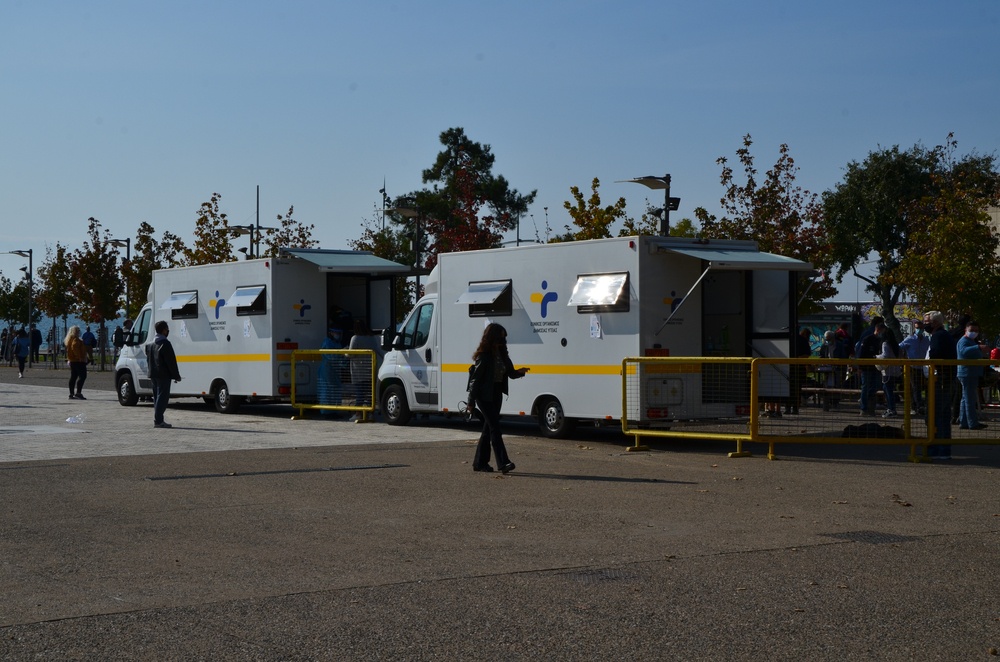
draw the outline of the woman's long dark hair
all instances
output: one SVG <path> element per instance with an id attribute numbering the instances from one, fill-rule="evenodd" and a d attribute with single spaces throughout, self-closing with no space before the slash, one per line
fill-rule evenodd
<path id="1" fill-rule="evenodd" d="M 497 323 L 491 323 L 485 328 L 480 342 L 472 357 L 474 362 L 482 356 L 486 354 L 496 354 L 505 359 L 508 358 L 508 352 L 506 339 L 507 335 L 505 328 Z"/>

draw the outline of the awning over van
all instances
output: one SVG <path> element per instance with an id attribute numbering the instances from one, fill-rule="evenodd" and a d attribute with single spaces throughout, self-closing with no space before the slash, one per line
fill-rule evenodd
<path id="1" fill-rule="evenodd" d="M 628 278 L 628 272 L 621 273 L 593 274 L 579 276 L 568 302 L 567 306 L 612 306 L 618 302 Z"/>
<path id="2" fill-rule="evenodd" d="M 178 310 L 186 306 L 196 299 L 197 295 L 197 291 L 189 291 L 187 292 L 178 292 L 172 293 L 170 297 L 160 306 L 160 310 Z"/>
<path id="3" fill-rule="evenodd" d="M 470 283 L 464 293 L 456 300 L 455 304 L 483 304 L 488 305 L 492 304 L 511 287 L 511 280 L 502 280 L 500 281 L 487 281 Z"/>
<path id="4" fill-rule="evenodd" d="M 225 305 L 235 307 L 248 307 L 253 306 L 257 299 L 262 295 L 265 290 L 265 285 L 238 287 L 235 291 L 226 301 Z"/>
<path id="5" fill-rule="evenodd" d="M 770 270 L 807 271 L 812 269 L 812 265 L 807 262 L 784 256 L 764 252 L 688 247 L 679 248 L 669 247 L 660 247 L 660 251 L 674 253 L 707 261 L 709 268 L 719 270 Z"/>
<path id="6" fill-rule="evenodd" d="M 808 271 L 813 270 L 810 263 L 784 256 L 763 252 L 754 251 L 728 250 L 723 248 L 679 247 L 660 246 L 657 250 L 663 253 L 672 253 L 707 261 L 707 266 L 691 288 L 684 296 L 680 305 L 672 309 L 670 314 L 657 331 L 655 335 L 659 334 L 678 312 L 693 292 L 711 270 L 763 270 Z"/>
<path id="7" fill-rule="evenodd" d="M 370 275 L 391 274 L 408 274 L 412 268 L 376 256 L 369 252 L 363 251 L 354 251 L 294 248 L 282 248 L 280 252 L 314 263 L 322 272 L 349 273 L 362 273 Z"/>

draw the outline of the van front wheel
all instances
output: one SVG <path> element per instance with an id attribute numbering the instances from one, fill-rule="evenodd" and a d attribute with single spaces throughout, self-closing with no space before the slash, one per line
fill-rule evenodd
<path id="1" fill-rule="evenodd" d="M 538 418 L 540 430 L 546 437 L 553 438 L 563 438 L 569 433 L 573 426 L 573 420 L 565 417 L 563 409 L 558 399 L 554 397 L 548 397 L 539 404 L 538 411 Z"/>
<path id="2" fill-rule="evenodd" d="M 405 392 L 402 386 L 398 384 L 392 384 L 386 388 L 382 396 L 381 403 L 381 411 L 387 423 L 391 425 L 404 425 L 408 423 L 411 417 L 411 413 L 406 398 Z"/>
<path id="3" fill-rule="evenodd" d="M 118 378 L 117 383 L 117 393 L 119 402 L 123 406 L 133 406 L 137 404 L 138 400 L 138 395 L 136 392 L 131 375 L 127 372 L 123 372 Z"/>

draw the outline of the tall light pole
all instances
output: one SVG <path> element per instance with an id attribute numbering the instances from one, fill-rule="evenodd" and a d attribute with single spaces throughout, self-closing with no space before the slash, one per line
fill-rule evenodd
<path id="1" fill-rule="evenodd" d="M 130 250 L 131 238 L 119 239 L 114 238 L 107 241 L 106 243 L 116 247 L 126 247 L 126 253 L 125 264 L 130 265 Z M 125 317 L 129 319 L 130 309 L 130 302 L 129 279 L 125 276 L 126 300 Z"/>
<path id="2" fill-rule="evenodd" d="M 660 219 L 659 235 L 664 236 L 668 236 L 670 231 L 669 216 L 669 211 L 675 211 L 679 208 L 680 198 L 670 197 L 671 175 L 667 174 L 663 176 L 649 176 L 639 177 L 627 180 L 617 180 L 617 182 L 629 182 L 641 184 L 651 189 L 657 190 L 661 189 L 665 190 L 665 200 L 664 207 L 660 209 L 654 209 L 651 213 Z"/>
<path id="3" fill-rule="evenodd" d="M 28 319 L 26 325 L 29 335 L 32 316 L 33 296 L 33 249 L 28 249 L 24 250 L 14 250 L 9 253 L 28 258 L 29 263 L 27 268 L 22 267 L 21 270 L 26 272 L 28 284 L 27 311 L 27 315 Z M 29 352 L 29 366 L 33 365 L 33 352 Z"/>

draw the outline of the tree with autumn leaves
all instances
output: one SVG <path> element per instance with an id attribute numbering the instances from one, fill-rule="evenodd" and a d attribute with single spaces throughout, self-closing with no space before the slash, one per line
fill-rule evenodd
<path id="1" fill-rule="evenodd" d="M 726 157 L 717 158 L 717 162 L 722 168 L 720 180 L 726 192 L 720 200 L 723 215 L 719 218 L 700 207 L 694 212 L 701 226 L 700 234 L 703 238 L 740 239 L 756 241 L 760 250 L 810 262 L 820 272 L 819 276 L 803 274 L 799 280 L 799 291 L 806 293 L 799 314 L 817 311 L 819 302 L 832 296 L 836 291 L 828 272 L 831 265 L 830 244 L 823 222 L 823 209 L 818 195 L 803 189 L 795 183 L 798 171 L 787 144 L 780 145 L 777 162 L 761 178 L 751 148 L 754 143 L 748 133 L 736 153 L 742 172 L 742 181 L 738 180 L 736 173 Z"/>
<path id="2" fill-rule="evenodd" d="M 1000 184 L 995 155 L 957 155 L 957 142 L 951 133 L 944 144 L 928 149 L 919 143 L 905 152 L 896 146 L 871 152 L 863 162 L 848 163 L 844 180 L 823 195 L 826 223 L 831 242 L 832 256 L 841 273 L 852 271 L 868 283 L 868 288 L 881 302 L 888 324 L 899 327 L 891 312 L 906 293 L 924 310 L 937 309 L 950 314 L 954 321 L 962 313 L 970 313 L 992 334 L 1000 330 L 1000 269 L 996 256 L 998 241 L 996 230 L 990 227 L 987 207 L 997 205 Z M 858 275 L 857 266 L 871 256 L 875 259 L 875 276 Z"/>

